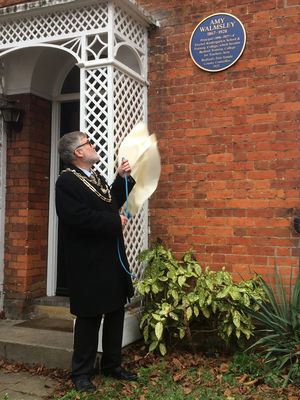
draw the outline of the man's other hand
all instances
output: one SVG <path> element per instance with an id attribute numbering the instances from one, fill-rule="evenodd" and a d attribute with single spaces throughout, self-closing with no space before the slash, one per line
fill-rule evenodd
<path id="1" fill-rule="evenodd" d="M 124 159 L 118 169 L 119 176 L 120 175 L 123 179 L 125 176 L 125 171 L 126 173 L 128 178 L 131 174 L 131 168 L 128 160 Z"/>
<path id="2" fill-rule="evenodd" d="M 120 215 L 122 226 L 122 230 L 124 230 L 124 228 L 125 228 L 128 221 L 128 218 L 123 215 Z"/>

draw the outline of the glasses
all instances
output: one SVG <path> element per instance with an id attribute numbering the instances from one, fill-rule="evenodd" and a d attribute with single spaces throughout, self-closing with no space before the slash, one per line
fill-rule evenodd
<path id="1" fill-rule="evenodd" d="M 92 146 L 92 142 L 89 140 L 86 141 L 86 142 L 76 147 L 75 150 L 80 148 L 88 144 L 91 146 Z"/>

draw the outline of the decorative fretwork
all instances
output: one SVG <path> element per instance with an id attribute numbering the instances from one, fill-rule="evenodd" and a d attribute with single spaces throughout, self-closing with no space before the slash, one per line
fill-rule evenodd
<path id="1" fill-rule="evenodd" d="M 114 156 L 115 170 L 117 167 L 117 158 L 120 145 L 125 137 L 130 133 L 137 123 L 145 119 L 145 114 L 144 93 L 145 87 L 141 84 L 115 68 L 113 72 L 114 92 Z M 143 265 L 136 260 L 137 255 L 145 248 L 147 233 L 145 230 L 147 226 L 145 222 L 146 215 L 146 206 L 143 206 L 135 216 L 129 222 L 124 233 L 126 246 L 126 251 L 132 274 L 136 276 L 138 280 L 142 278 L 143 272 Z M 126 207 L 126 203 L 120 212 L 125 213 Z"/>
<path id="2" fill-rule="evenodd" d="M 99 35 L 101 34 L 97 35 L 94 35 L 87 38 L 88 44 L 86 48 L 87 54 L 87 58 L 89 61 L 92 60 L 98 60 L 101 58 L 107 58 L 108 48 L 107 38 L 107 34 Z"/>
<path id="3" fill-rule="evenodd" d="M 67 48 L 67 49 L 72 51 L 73 52 L 74 52 L 79 58 L 81 54 L 82 40 L 81 38 L 76 38 L 61 44 L 61 47 Z"/>
<path id="4" fill-rule="evenodd" d="M 0 54 L 16 49 L 43 44 L 67 51 L 73 55 L 82 71 L 81 75 L 81 88 L 84 87 L 84 93 L 81 93 L 81 124 L 88 136 L 92 139 L 101 158 L 101 162 L 96 166 L 108 181 L 116 173 L 118 152 L 121 142 L 140 121 L 145 120 L 146 112 L 146 104 L 147 38 L 146 25 L 141 24 L 133 15 L 123 9 L 123 0 L 91 0 L 86 4 L 74 2 L 56 7 L 43 7 L 31 13 L 13 12 L 7 15 L 2 14 L 0 18 Z M 137 255 L 147 246 L 147 204 L 145 204 L 134 217 L 130 219 L 124 232 L 127 255 L 132 273 L 139 279 L 143 276 L 143 265 L 136 260 Z M 108 42 L 114 48 L 108 50 Z M 109 52 L 111 58 L 105 61 Z M 135 73 L 130 74 L 129 68 Z M 113 13 L 107 11 L 113 8 Z M 135 61 L 139 63 L 137 69 Z M 120 63 L 124 66 L 123 70 Z"/>
<path id="5" fill-rule="evenodd" d="M 140 121 L 144 120 L 145 115 L 144 114 L 145 110 L 144 101 L 144 93 L 145 87 L 141 84 L 118 70 L 114 68 L 114 144 L 115 164 L 117 161 L 117 155 L 120 144 L 127 135 Z"/>
<path id="6" fill-rule="evenodd" d="M 98 3 L 77 8 L 71 8 L 69 3 L 70 8 L 46 13 L 35 14 L 28 17 L 11 18 L 0 22 L 0 48 L 7 47 L 13 44 L 24 42 L 28 43 L 33 42 L 35 43 L 49 41 L 53 42 L 67 36 L 72 37 L 77 36 L 82 33 L 92 30 L 107 29 L 108 23 L 108 9 L 107 2 L 98 2 Z"/>
<path id="7" fill-rule="evenodd" d="M 144 221 L 146 211 L 145 206 L 142 206 L 138 213 L 137 213 L 133 219 L 129 219 L 129 223 L 127 224 L 125 229 L 124 234 L 126 245 L 126 252 L 130 267 L 130 272 L 137 277 L 137 280 L 140 280 L 143 276 L 144 269 L 144 265 L 137 261 L 136 258 L 141 251 L 145 249 L 145 240 L 147 233 L 145 230 L 146 229 L 145 220 Z"/>
<path id="8" fill-rule="evenodd" d="M 119 32 L 123 37 L 130 40 L 134 43 L 136 47 L 140 48 L 140 50 L 145 51 L 145 44 L 146 46 L 145 39 L 146 41 L 145 34 L 145 28 L 119 7 L 115 7 L 115 17 L 114 15 L 115 30 Z"/>
<path id="9" fill-rule="evenodd" d="M 108 118 L 108 67 L 98 68 L 93 70 L 89 69 L 86 70 L 85 87 L 85 100 L 86 98 L 85 107 L 85 120 L 86 132 L 88 135 L 94 142 L 97 151 L 100 155 L 101 159 L 101 163 L 98 165 L 101 172 L 107 179 L 108 175 L 108 154 L 109 150 L 108 145 L 108 125 L 109 127 Z"/>

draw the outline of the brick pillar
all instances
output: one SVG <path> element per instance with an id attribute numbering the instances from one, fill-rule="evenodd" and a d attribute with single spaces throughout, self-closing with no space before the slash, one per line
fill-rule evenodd
<path id="1" fill-rule="evenodd" d="M 4 309 L 7 317 L 19 319 L 28 317 L 32 312 L 33 299 L 46 295 L 47 230 L 48 226 L 49 163 L 50 140 L 51 102 L 30 94 L 14 96 L 14 99 L 18 101 L 18 105 L 23 111 L 22 118 L 24 126 L 21 132 L 12 132 L 7 144 L 7 178 L 5 244 L 4 287 Z"/>

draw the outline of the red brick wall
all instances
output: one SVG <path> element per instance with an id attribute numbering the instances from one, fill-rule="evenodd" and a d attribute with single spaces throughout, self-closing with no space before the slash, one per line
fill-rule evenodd
<path id="1" fill-rule="evenodd" d="M 162 239 L 166 245 L 180 254 L 193 247 L 201 264 L 215 270 L 225 267 L 239 280 L 239 272 L 247 279 L 249 270 L 264 274 L 272 271 L 274 264 L 280 267 L 281 275 L 289 277 L 292 266 L 294 276 L 298 270 L 298 254 L 293 243 L 298 244 L 298 236 L 291 227 L 292 216 L 299 203 L 299 71 L 300 49 L 299 19 L 300 9 L 298 0 L 229 0 L 211 1 L 173 0 L 168 2 L 155 0 L 136 0 L 159 21 L 161 27 L 151 30 L 149 44 L 149 131 L 157 134 L 162 161 L 162 171 L 160 183 L 150 202 L 151 240 Z M 201 20 L 208 16 L 220 12 L 230 13 L 240 19 L 244 26 L 247 34 L 246 48 L 240 60 L 230 68 L 218 73 L 205 72 L 194 64 L 189 53 L 189 42 L 192 32 Z"/>
<path id="2" fill-rule="evenodd" d="M 32 95 L 20 95 L 14 97 L 18 102 L 19 107 L 24 111 L 22 117 L 24 125 L 22 132 L 13 132 L 7 143 L 7 177 L 5 245 L 4 288 L 5 295 L 4 308 L 7 316 L 19 317 L 23 318 L 32 311 L 32 302 L 34 298 L 46 295 L 47 226 L 48 222 L 49 158 L 51 102 Z"/>

